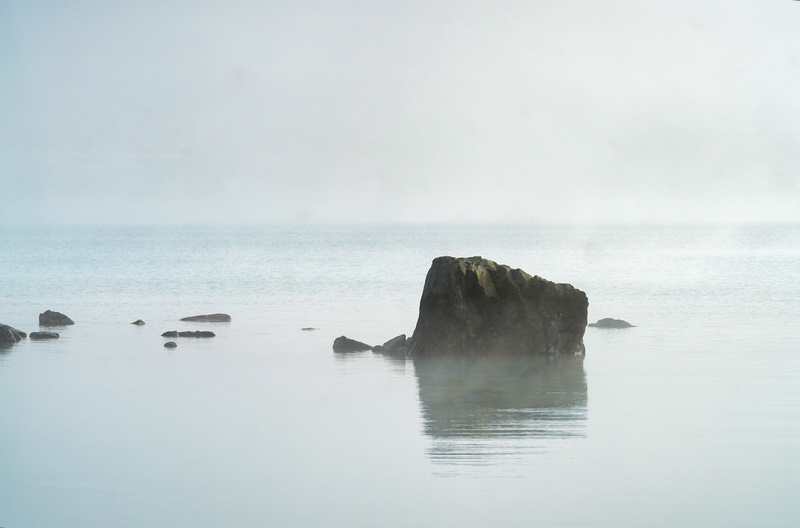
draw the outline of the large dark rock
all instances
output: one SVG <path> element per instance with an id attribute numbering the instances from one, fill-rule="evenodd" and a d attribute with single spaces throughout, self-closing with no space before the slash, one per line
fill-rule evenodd
<path id="1" fill-rule="evenodd" d="M 619 329 L 620 328 L 630 328 L 635 326 L 626 321 L 618 319 L 608 318 L 604 318 L 599 320 L 595 323 L 589 323 L 588 326 L 590 327 Z"/>
<path id="2" fill-rule="evenodd" d="M 180 319 L 181 321 L 192 322 L 231 322 L 231 316 L 227 314 L 219 313 L 214 314 L 210 314 L 191 316 Z"/>
<path id="3" fill-rule="evenodd" d="M 0 324 L 0 342 L 5 343 L 15 343 L 27 337 L 27 333 L 26 333 L 15 328 L 4 324 Z"/>
<path id="4" fill-rule="evenodd" d="M 489 354 L 536 356 L 585 356 L 583 337 L 587 322 L 588 300 L 585 293 L 568 284 L 558 284 L 480 257 L 456 258 L 446 256 L 434 259 L 426 279 L 420 303 L 419 317 L 413 336 L 411 355 L 417 357 L 430 357 L 442 355 L 479 356 Z"/>
<path id="5" fill-rule="evenodd" d="M 333 347 L 334 352 L 358 352 L 370 350 L 373 348 L 372 346 L 346 337 L 347 336 L 340 336 L 334 340 Z"/>
<path id="6" fill-rule="evenodd" d="M 59 326 L 74 325 L 74 321 L 62 313 L 49 310 L 47 310 L 39 315 L 39 326 Z"/>

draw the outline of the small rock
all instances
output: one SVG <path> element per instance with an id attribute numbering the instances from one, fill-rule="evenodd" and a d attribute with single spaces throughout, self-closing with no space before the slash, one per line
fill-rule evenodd
<path id="1" fill-rule="evenodd" d="M 20 340 L 19 336 L 7 327 L 3 325 L 0 329 L 0 342 L 7 343 L 15 343 Z"/>
<path id="2" fill-rule="evenodd" d="M 29 339 L 34 340 L 56 339 L 60 337 L 58 333 L 52 332 L 32 332 Z"/>
<path id="3" fill-rule="evenodd" d="M 141 326 L 147 324 L 143 321 L 144 320 L 138 319 L 132 323 L 130 324 Z"/>
<path id="4" fill-rule="evenodd" d="M 215 333 L 211 331 L 182 331 L 177 333 L 179 337 L 208 338 L 215 337 Z"/>
<path id="5" fill-rule="evenodd" d="M 164 342 L 164 347 L 169 348 L 173 348 L 177 347 L 177 343 L 173 341 L 169 341 L 165 343 Z"/>
<path id="6" fill-rule="evenodd" d="M 401 334 L 391 339 L 383 344 L 383 348 L 388 350 L 392 350 L 402 345 L 405 345 L 406 341 L 406 334 Z"/>
<path id="7" fill-rule="evenodd" d="M 17 329 L 4 324 L 0 324 L 0 342 L 12 343 L 16 343 L 25 338 L 28 337 L 27 333 L 21 331 Z"/>
<path id="8" fill-rule="evenodd" d="M 304 327 L 300 329 L 303 331 L 313 331 L 318 330 L 318 328 L 312 327 Z"/>
<path id="9" fill-rule="evenodd" d="M 177 337 L 185 337 L 206 338 L 215 337 L 215 333 L 210 331 L 167 331 L 160 336 L 164 337 L 168 337 L 172 338 Z"/>
<path id="10" fill-rule="evenodd" d="M 63 313 L 47 310 L 39 315 L 39 326 L 58 326 L 75 325 L 74 321 L 64 314 Z"/>
<path id="11" fill-rule="evenodd" d="M 219 313 L 214 314 L 210 314 L 191 316 L 180 319 L 181 321 L 190 322 L 231 322 L 231 316 L 227 314 Z"/>
<path id="12" fill-rule="evenodd" d="M 345 336 L 340 336 L 334 340 L 333 349 L 336 352 L 355 352 L 371 350 L 373 347 L 364 343 L 348 338 Z"/>
<path id="13" fill-rule="evenodd" d="M 373 352 L 384 354 L 403 356 L 407 355 L 410 349 L 410 340 L 406 338 L 406 334 L 402 334 L 393 338 L 381 345 L 373 347 Z"/>
<path id="14" fill-rule="evenodd" d="M 614 329 L 635 327 L 635 326 L 623 320 L 610 318 L 604 318 L 599 320 L 595 323 L 589 323 L 588 327 L 605 328 L 610 328 Z"/>

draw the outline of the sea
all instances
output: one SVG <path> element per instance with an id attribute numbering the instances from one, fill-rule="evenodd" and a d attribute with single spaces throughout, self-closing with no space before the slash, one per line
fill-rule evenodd
<path id="1" fill-rule="evenodd" d="M 0 227 L 0 322 L 27 332 L 38 331 L 38 314 L 49 309 L 67 314 L 76 324 L 53 329 L 61 337 L 45 341 L 26 340 L 0 348 L 0 528 L 172 527 L 712 527 L 800 527 L 800 224 L 691 226 L 324 226 L 212 227 L 206 226 Z M 586 328 L 584 361 L 443 361 L 430 365 L 370 352 L 334 353 L 331 343 L 341 334 L 374 345 L 414 330 L 424 280 L 432 260 L 441 255 L 482 257 L 584 290 L 589 298 L 589 319 L 620 318 L 636 326 L 628 329 Z M 163 347 L 169 330 L 213 330 L 215 338 L 178 338 L 176 349 Z M 230 323 L 186 323 L 181 317 L 220 312 L 232 315 Z"/>

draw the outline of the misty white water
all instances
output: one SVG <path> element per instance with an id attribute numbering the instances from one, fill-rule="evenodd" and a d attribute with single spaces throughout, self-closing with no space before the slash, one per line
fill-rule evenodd
<path id="1" fill-rule="evenodd" d="M 449 227 L 287 228 L 6 228 L 0 231 L 0 321 L 28 332 L 38 330 L 37 314 L 47 309 L 63 311 L 77 322 L 53 341 L 25 341 L 0 349 L 0 525 L 4 528 L 114 526 L 461 526 L 791 526 L 800 523 L 800 226 L 489 228 Z M 433 257 L 480 255 L 581 289 L 589 295 L 589 319 L 624 318 L 638 327 L 624 330 L 586 329 L 584 363 L 547 365 L 422 365 L 367 353 L 342 355 L 331 352 L 332 339 L 343 334 L 375 345 L 413 329 L 424 278 Z M 215 339 L 178 339 L 177 349 L 164 349 L 162 331 L 211 328 Z M 229 324 L 179 323 L 179 317 L 216 312 L 232 314 Z"/>

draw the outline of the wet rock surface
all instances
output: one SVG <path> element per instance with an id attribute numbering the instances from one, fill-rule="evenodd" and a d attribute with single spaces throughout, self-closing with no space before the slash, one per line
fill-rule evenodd
<path id="1" fill-rule="evenodd" d="M 16 343 L 29 336 L 26 333 L 8 325 L 0 324 L 0 342 L 5 343 Z"/>
<path id="2" fill-rule="evenodd" d="M 420 304 L 418 321 L 413 336 L 411 355 L 417 357 L 429 357 L 441 355 L 479 356 L 489 354 L 536 356 L 585 356 L 583 338 L 587 322 L 588 300 L 584 292 L 568 284 L 559 284 L 480 257 L 460 258 L 445 256 L 434 259 L 426 278 Z"/>
<path id="3" fill-rule="evenodd" d="M 336 352 L 354 352 L 367 351 L 372 349 L 372 346 L 362 342 L 348 338 L 345 336 L 340 336 L 334 340 L 333 349 Z"/>
<path id="4" fill-rule="evenodd" d="M 404 333 L 389 340 L 382 345 L 379 345 L 372 348 L 373 352 L 383 354 L 397 356 L 405 356 L 409 354 L 411 346 L 411 341 Z"/>
<path id="5" fill-rule="evenodd" d="M 75 324 L 73 320 L 64 314 L 56 311 L 47 310 L 39 315 L 39 326 L 60 326 L 73 325 Z"/>
<path id="6" fill-rule="evenodd" d="M 177 337 L 206 338 L 215 337 L 216 333 L 209 331 L 168 331 L 161 334 L 162 337 L 174 338 Z"/>
<path id="7" fill-rule="evenodd" d="M 181 318 L 180 320 L 186 322 L 231 322 L 231 316 L 227 314 L 221 313 L 198 315 Z"/>
<path id="8" fill-rule="evenodd" d="M 29 335 L 31 340 L 38 340 L 57 339 L 61 336 L 57 333 L 53 332 L 33 332 Z"/>

